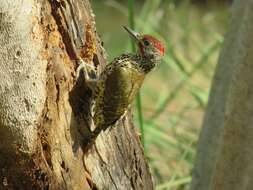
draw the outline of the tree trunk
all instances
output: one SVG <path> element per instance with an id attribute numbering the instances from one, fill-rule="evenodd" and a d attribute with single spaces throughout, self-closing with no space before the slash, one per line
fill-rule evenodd
<path id="1" fill-rule="evenodd" d="M 78 190 L 85 189 L 154 189 L 148 166 L 143 154 L 139 139 L 135 132 L 130 115 L 118 122 L 116 126 L 100 135 L 96 141 L 96 145 L 86 151 L 83 146 L 85 140 L 84 136 L 89 129 L 91 95 L 84 82 L 75 80 L 75 71 L 78 65 L 76 57 L 82 57 L 86 63 L 96 65 L 100 73 L 106 62 L 103 49 L 96 33 L 94 17 L 88 0 L 39 0 L 35 1 L 7 0 L 0 0 L 0 81 L 0 136 L 1 140 L 0 149 L 0 189 L 22 189 L 26 190 L 45 189 L 74 189 Z"/>
<path id="2" fill-rule="evenodd" d="M 253 154 L 252 150 L 253 142 L 253 121 L 252 119 L 253 111 L 252 107 L 253 103 L 253 28 L 253 2 L 250 0 L 240 1 L 238 0 L 234 2 L 232 13 L 232 18 L 229 31 L 225 38 L 225 42 L 216 71 L 211 91 L 209 102 L 203 124 L 203 128 L 200 136 L 197 153 L 197 157 L 191 189 L 194 190 L 249 190 L 253 189 L 253 182 L 251 179 L 253 175 Z"/>

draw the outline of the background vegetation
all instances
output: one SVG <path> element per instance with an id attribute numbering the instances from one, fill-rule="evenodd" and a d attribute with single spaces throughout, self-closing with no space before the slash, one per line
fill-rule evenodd
<path id="1" fill-rule="evenodd" d="M 134 6 L 136 29 L 138 31 L 154 35 L 166 43 L 167 51 L 163 62 L 158 69 L 148 76 L 143 87 L 141 92 L 142 102 L 142 108 L 145 142 L 145 153 L 149 161 L 156 184 L 156 190 L 187 189 L 189 183 L 191 179 L 191 171 L 193 167 L 195 155 L 195 149 L 199 131 L 205 107 L 207 102 L 210 85 L 216 63 L 223 40 L 223 36 L 227 28 L 229 13 L 229 1 L 220 1 L 208 3 L 208 1 L 170 0 L 154 0 L 138 1 L 136 0 Z M 92 2 L 96 18 L 98 33 L 100 34 L 107 52 L 109 61 L 122 53 L 131 51 L 130 41 L 128 35 L 122 30 L 121 26 L 128 25 L 128 8 L 127 1 L 105 0 L 106 1 L 94 0 Z M 134 114 L 137 126 L 139 125 L 137 114 Z"/>

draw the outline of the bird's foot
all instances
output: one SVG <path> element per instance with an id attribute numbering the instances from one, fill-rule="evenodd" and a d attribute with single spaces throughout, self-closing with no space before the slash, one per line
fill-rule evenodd
<path id="1" fill-rule="evenodd" d="M 96 70 L 94 66 L 90 64 L 88 64 L 81 58 L 79 58 L 78 61 L 79 65 L 76 71 L 76 80 L 79 80 L 80 77 L 84 78 L 85 82 L 89 88 L 93 91 L 95 90 L 97 83 L 98 79 Z"/>

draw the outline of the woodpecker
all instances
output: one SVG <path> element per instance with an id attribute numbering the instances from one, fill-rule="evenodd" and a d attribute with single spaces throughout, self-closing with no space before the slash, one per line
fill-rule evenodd
<path id="1" fill-rule="evenodd" d="M 92 89 L 94 97 L 93 120 L 95 127 L 91 134 L 90 142 L 95 140 L 101 131 L 105 130 L 114 125 L 124 115 L 136 96 L 143 83 L 144 80 L 147 74 L 159 64 L 165 52 L 165 47 L 161 41 L 150 35 L 142 35 L 125 26 L 124 28 L 134 40 L 138 47 L 138 52 L 135 54 L 130 53 L 122 55 L 114 59 L 111 63 L 107 65 L 102 73 L 94 79 L 90 78 L 88 73 L 87 64 L 83 63 L 84 76 L 88 86 Z"/>

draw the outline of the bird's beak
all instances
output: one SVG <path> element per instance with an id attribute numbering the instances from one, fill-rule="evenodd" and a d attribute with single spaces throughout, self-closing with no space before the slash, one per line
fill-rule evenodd
<path id="1" fill-rule="evenodd" d="M 132 38 L 136 40 L 136 41 L 140 41 L 140 39 L 141 35 L 137 32 L 134 31 L 126 26 L 123 26 L 123 27 L 130 35 L 130 36 L 134 37 Z"/>

